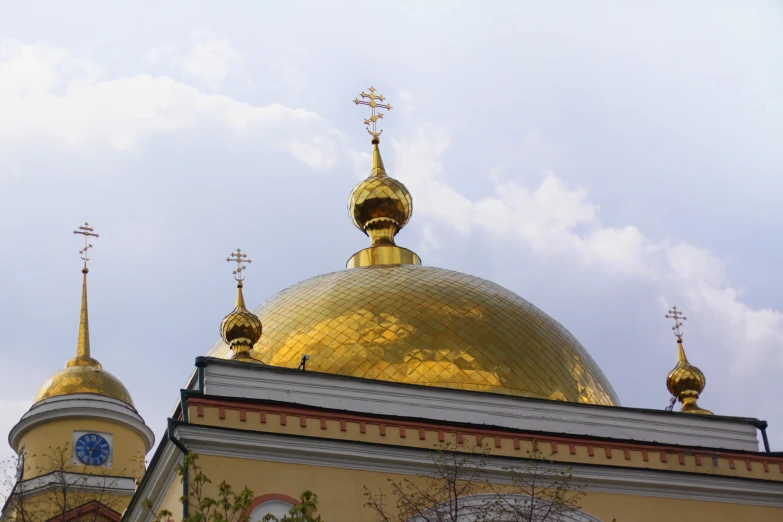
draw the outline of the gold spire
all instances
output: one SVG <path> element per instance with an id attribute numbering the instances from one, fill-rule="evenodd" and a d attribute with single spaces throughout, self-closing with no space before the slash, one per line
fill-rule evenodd
<path id="1" fill-rule="evenodd" d="M 379 148 L 379 137 L 382 132 L 377 130 L 376 122 L 385 116 L 377 110 L 382 109 L 391 110 L 391 105 L 380 103 L 386 99 L 381 95 L 376 94 L 374 88 L 370 87 L 369 94 L 364 92 L 353 101 L 358 105 L 368 105 L 372 112 L 370 117 L 364 120 L 368 133 L 372 135 L 371 141 L 373 148 L 371 169 L 368 178 L 358 184 L 353 190 L 349 198 L 348 205 L 349 214 L 354 224 L 371 238 L 371 246 L 355 254 L 347 263 L 348 268 L 373 265 L 406 264 L 421 264 L 419 257 L 410 250 L 396 246 L 394 237 L 408 222 L 412 214 L 412 198 L 408 190 L 400 181 L 387 176 Z"/>
<path id="2" fill-rule="evenodd" d="M 255 343 L 260 339 L 262 332 L 262 324 L 259 318 L 246 308 L 242 290 L 244 277 L 242 274 L 247 267 L 246 263 L 253 262 L 238 248 L 235 253 L 231 253 L 226 262 L 237 262 L 237 267 L 233 272 L 234 278 L 237 282 L 237 293 L 235 309 L 222 320 L 220 329 L 222 338 L 231 347 L 233 359 L 254 360 L 250 355 L 250 351 Z"/>
<path id="3" fill-rule="evenodd" d="M 683 346 L 681 327 L 686 319 L 681 310 L 674 306 L 664 317 L 674 320 L 673 332 L 677 339 L 678 349 L 678 363 L 669 373 L 667 377 L 667 387 L 671 394 L 680 401 L 682 405 L 681 412 L 688 413 L 713 415 L 711 411 L 703 409 L 697 404 L 697 400 L 706 386 L 706 379 L 702 371 L 688 362 Z"/>
<path id="4" fill-rule="evenodd" d="M 68 361 L 66 366 L 94 366 L 100 368 L 101 366 L 99 362 L 91 357 L 90 348 L 89 325 L 87 299 L 87 275 L 89 271 L 87 264 L 89 260 L 87 256 L 88 250 L 94 246 L 88 242 L 90 237 L 98 238 L 99 236 L 89 225 L 86 221 L 84 224 L 72 233 L 84 236 L 84 248 L 79 251 L 80 256 L 83 261 L 83 266 L 82 270 L 83 278 L 80 317 L 77 344 L 76 356 Z"/>

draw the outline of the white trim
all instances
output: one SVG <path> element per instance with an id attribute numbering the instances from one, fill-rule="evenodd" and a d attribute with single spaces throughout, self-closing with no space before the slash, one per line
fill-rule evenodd
<path id="1" fill-rule="evenodd" d="M 153 447 L 155 438 L 153 433 L 133 407 L 119 400 L 90 394 L 76 394 L 52 397 L 34 404 L 9 433 L 9 444 L 16 451 L 23 435 L 28 431 L 38 425 L 58 419 L 83 418 L 93 418 L 116 422 L 138 433 L 144 440 L 146 453 Z"/>
<path id="2" fill-rule="evenodd" d="M 193 425 L 178 425 L 174 433 L 191 450 L 198 454 L 369 471 L 410 475 L 429 473 L 433 466 L 429 452 L 401 447 L 279 435 L 259 432 L 231 431 Z M 776 507 L 783 508 L 783 482 L 754 480 L 729 477 L 633 468 L 624 468 L 594 465 L 566 464 L 555 462 L 548 466 L 557 471 L 570 470 L 575 484 L 584 484 L 587 491 L 620 494 Z M 501 457 L 487 457 L 487 478 L 498 483 L 508 483 L 508 473 L 503 471 L 513 459 Z"/>
<path id="3" fill-rule="evenodd" d="M 24 489 L 24 494 L 30 494 L 58 488 L 60 484 L 66 483 L 68 488 L 75 489 L 82 491 L 109 492 L 116 494 L 122 494 L 133 495 L 136 489 L 134 479 L 129 477 L 109 476 L 64 472 L 55 472 L 22 481 L 15 487 Z"/>
<path id="4" fill-rule="evenodd" d="M 157 513 L 165 495 L 176 478 L 176 465 L 181 462 L 182 453 L 174 444 L 165 439 L 161 443 L 163 447 L 162 451 L 154 466 L 148 467 L 141 486 L 136 492 L 136 500 L 133 510 L 123 515 L 124 522 L 149 522 L 152 518 L 153 513 Z M 149 498 L 152 502 L 152 507 L 149 511 L 143 507 L 141 502 Z"/>
<path id="5" fill-rule="evenodd" d="M 344 377 L 314 372 L 287 371 L 270 367 L 234 363 L 212 359 L 205 367 L 205 393 L 209 395 L 274 401 L 362 413 L 508 428 L 529 431 L 581 436 L 590 436 L 622 440 L 748 451 L 759 451 L 756 428 L 746 419 L 721 418 L 659 411 L 584 405 L 574 403 L 526 398 Z"/>

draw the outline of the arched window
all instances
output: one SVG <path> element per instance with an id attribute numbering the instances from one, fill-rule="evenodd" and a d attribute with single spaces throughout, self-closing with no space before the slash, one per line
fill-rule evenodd
<path id="1" fill-rule="evenodd" d="M 293 505 L 298 504 L 297 500 L 286 495 L 278 494 L 266 494 L 255 498 L 252 502 L 248 510 L 249 522 L 260 522 L 266 514 L 272 514 L 278 517 L 282 517 L 287 514 Z"/>
<path id="2" fill-rule="evenodd" d="M 489 506 L 493 504 L 498 500 L 498 496 L 493 494 L 479 494 L 460 499 L 460 510 L 462 513 L 459 517 L 459 522 L 473 522 L 480 518 L 480 514 Z M 575 510 L 561 514 L 557 520 L 564 522 L 601 522 L 601 520 L 591 515 L 580 510 Z M 531 498 L 523 495 L 503 495 L 502 500 L 510 505 L 514 505 L 522 507 L 530 504 Z M 449 511 L 446 506 L 440 505 L 432 507 L 433 511 L 443 510 L 445 512 Z M 421 522 L 423 518 L 415 517 L 408 522 Z M 536 500 L 536 502 L 544 502 L 542 501 Z"/>

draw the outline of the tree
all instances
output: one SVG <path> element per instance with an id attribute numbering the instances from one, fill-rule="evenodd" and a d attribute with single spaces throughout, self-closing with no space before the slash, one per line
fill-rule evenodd
<path id="1" fill-rule="evenodd" d="M 23 452 L 21 456 L 0 463 L 0 496 L 4 503 L 2 515 L 3 520 L 12 520 L 16 522 L 46 522 L 59 520 L 63 522 L 98 522 L 117 519 L 124 503 L 122 498 L 113 491 L 117 484 L 118 477 L 89 474 L 86 466 L 77 467 L 72 464 L 70 445 L 61 446 L 51 448 L 37 460 L 44 463 L 32 469 L 27 463 L 32 455 L 27 455 Z M 22 475 L 34 477 L 20 481 Z"/>
<path id="2" fill-rule="evenodd" d="M 378 522 L 464 522 L 468 521 L 485 522 L 497 521 L 510 522 L 559 522 L 579 509 L 578 503 L 584 494 L 583 487 L 573 485 L 570 469 L 559 471 L 552 466 L 549 456 L 542 455 L 534 441 L 534 449 L 516 466 L 503 468 L 505 480 L 489 482 L 485 468 L 488 448 L 450 444 L 442 445 L 432 456 L 433 472 L 419 476 L 416 480 L 389 481 L 394 508 L 389 506 L 387 493 L 380 489 L 375 493 L 365 487 L 365 506 L 374 511 Z"/>
<path id="3" fill-rule="evenodd" d="M 182 482 L 188 476 L 188 494 L 181 497 L 181 502 L 188 502 L 188 515 L 182 522 L 249 522 L 249 510 L 255 494 L 246 487 L 237 493 L 224 479 L 217 487 L 217 497 L 208 496 L 207 488 L 212 482 L 198 463 L 199 455 L 190 452 L 183 458 L 183 462 L 176 467 L 176 472 Z M 321 517 L 317 515 L 318 496 L 308 490 L 300 495 L 300 503 L 292 507 L 288 515 L 278 518 L 270 514 L 263 518 L 263 522 L 321 522 Z M 174 522 L 173 514 L 166 509 L 153 514 L 153 522 Z M 152 510 L 152 501 L 146 498 L 141 505 L 148 509 Z"/>

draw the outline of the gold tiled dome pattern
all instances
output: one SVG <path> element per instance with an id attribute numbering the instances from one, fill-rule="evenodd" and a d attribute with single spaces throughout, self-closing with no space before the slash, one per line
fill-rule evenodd
<path id="1" fill-rule="evenodd" d="M 88 365 L 81 366 L 69 366 L 57 372 L 45 382 L 39 390 L 34 402 L 36 403 L 45 399 L 56 396 L 86 393 L 101 395 L 119 400 L 133 406 L 134 404 L 129 392 L 121 382 L 110 373 L 98 366 Z"/>
<path id="2" fill-rule="evenodd" d="M 670 372 L 667 378 L 667 388 L 673 396 L 678 397 L 683 393 L 691 391 L 698 395 L 704 390 L 706 383 L 706 378 L 703 373 L 697 367 L 693 366 L 686 362 L 681 362 Z"/>
<path id="3" fill-rule="evenodd" d="M 436 268 L 411 265 L 388 265 L 357 268 L 323 275 L 299 283 L 279 293 L 255 310 L 264 325 L 264 334 L 250 354 L 263 363 L 292 368 L 297 367 L 303 354 L 309 355 L 307 370 L 389 381 L 605 405 L 618 405 L 619 401 L 607 379 L 580 343 L 561 325 L 530 303 L 501 286 L 473 276 Z M 209 356 L 230 358 L 228 347 L 220 341 L 208 352 Z"/>
<path id="4" fill-rule="evenodd" d="M 248 340 L 248 345 L 254 343 L 261 337 L 262 331 L 262 324 L 256 315 L 243 308 L 241 309 L 237 308 L 224 318 L 220 327 L 220 332 L 225 342 L 229 342 L 233 340 Z"/>
<path id="5" fill-rule="evenodd" d="M 395 179 L 385 176 L 380 177 L 370 177 L 358 184 L 351 193 L 348 204 L 351 219 L 360 230 L 364 231 L 367 224 L 376 219 L 388 219 L 392 221 L 400 228 L 406 225 L 412 214 L 412 198 L 406 187 L 400 182 Z"/>

